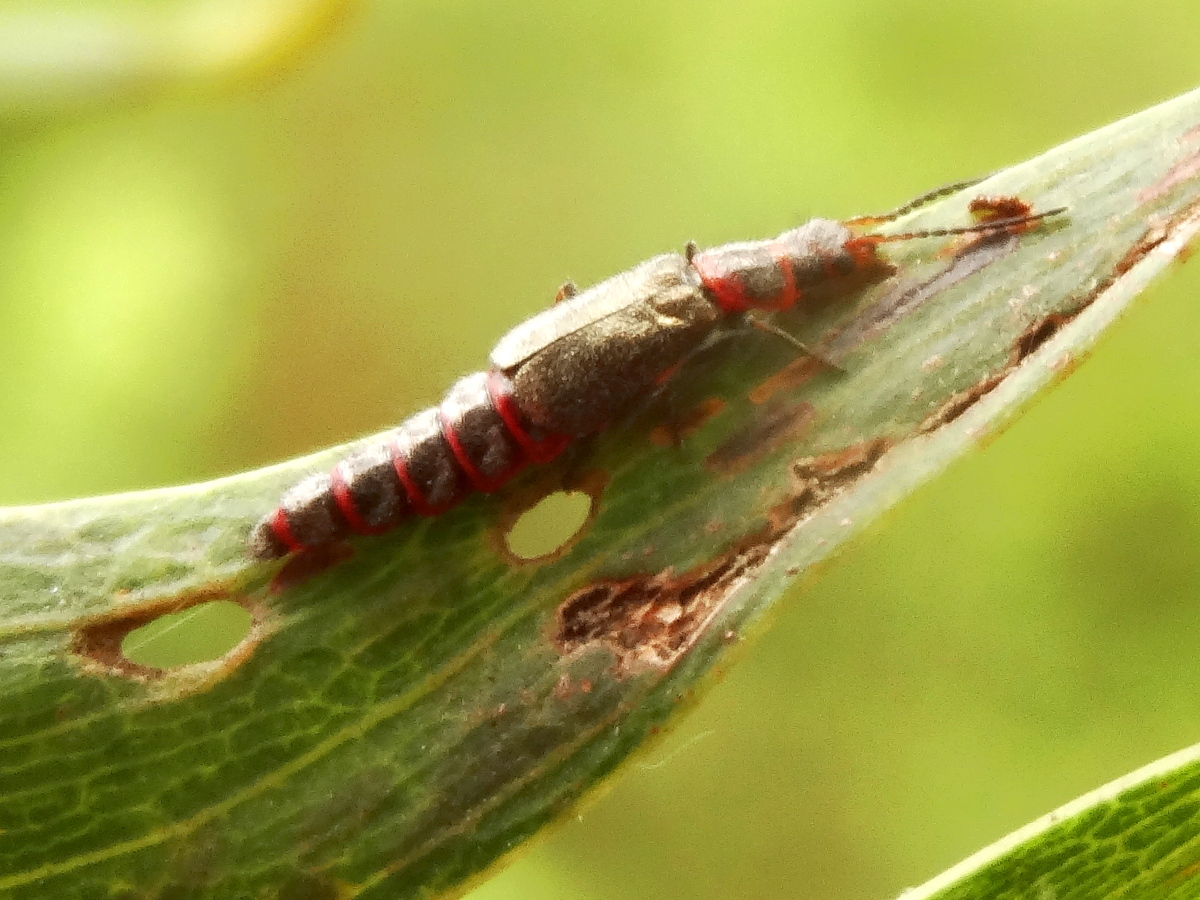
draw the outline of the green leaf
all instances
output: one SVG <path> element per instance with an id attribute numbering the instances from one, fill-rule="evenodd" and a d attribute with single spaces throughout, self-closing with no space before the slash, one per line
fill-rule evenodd
<path id="1" fill-rule="evenodd" d="M 1167 757 L 1081 797 L 982 850 L 905 896 L 905 900 L 1002 900 L 1031 897 L 1135 898 L 1150 900 L 1195 897 L 1200 846 L 1200 744 Z"/>
<path id="2" fill-rule="evenodd" d="M 309 45 L 317 37 L 325 33 L 348 0 L 176 0 L 164 3 L 88 3 L 43 1 L 9 4 L 0 13 L 0 112 L 8 115 L 53 112 L 190 82 L 226 79 L 268 66 Z"/>
<path id="3" fill-rule="evenodd" d="M 1003 426 L 1040 390 L 1068 372 L 1148 280 L 1184 249 L 1199 227 L 1200 99 L 1200 91 L 1140 114 L 942 199 L 884 229 L 893 232 L 964 224 L 976 196 L 1017 197 L 1041 210 L 1068 205 L 1066 217 L 1020 235 L 915 240 L 888 245 L 895 276 L 781 321 L 842 368 L 828 369 L 768 334 L 740 334 L 690 362 L 678 391 L 551 466 L 529 471 L 505 491 L 333 554 L 279 565 L 256 565 L 246 554 L 246 532 L 292 482 L 339 459 L 346 447 L 210 484 L 0 512 L 0 897 L 392 898 L 452 890 L 562 813 L 665 725 L 786 588 L 911 490 Z M 1102 865 L 1094 841 L 1068 840 L 1052 853 L 1056 891 L 1090 893 L 1101 870 L 1111 893 L 1157 872 L 1165 892 L 1198 856 L 1189 849 L 1193 774 L 1186 761 L 1157 775 L 1167 806 L 1147 801 L 1144 787 L 1089 834 L 1111 836 Z M 236 602 L 251 614 L 250 634 L 216 661 L 159 669 L 129 659 L 120 648 L 127 633 L 163 615 L 216 600 Z M 517 514 L 545 495 L 575 489 L 594 497 L 590 519 L 557 553 L 521 560 L 504 548 Z M 1012 893 L 1027 895 L 1044 869 L 1021 882 L 1021 845 L 1009 859 Z M 1120 798 L 1081 815 L 1090 828 Z M 982 881 L 966 881 L 961 896 L 983 895 Z"/>

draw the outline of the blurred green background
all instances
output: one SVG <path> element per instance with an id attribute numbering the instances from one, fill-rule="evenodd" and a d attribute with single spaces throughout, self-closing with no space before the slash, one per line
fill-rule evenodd
<path id="1" fill-rule="evenodd" d="M 350 7 L 324 41 L 235 77 L 133 79 L 64 105 L 14 104 L 0 136 L 0 503 L 22 504 L 212 478 L 376 431 L 436 399 L 457 375 L 480 368 L 493 341 L 509 326 L 548 304 L 564 277 L 585 285 L 690 239 L 705 243 L 771 235 L 813 215 L 842 216 L 888 208 L 932 186 L 1002 167 L 1196 85 L 1196 0 L 1134 4 L 1112 0 L 1011 0 L 1000 5 L 886 0 L 383 1 Z M 611 789 L 475 893 L 476 898 L 889 898 L 1079 793 L 1200 738 L 1200 669 L 1192 659 L 1200 629 L 1196 562 L 1200 557 L 1200 267 L 1180 268 L 1107 338 L 1096 358 L 992 445 L 910 500 L 787 603 L 775 624 L 692 714 L 616 779 Z M 116 2 L 91 9 L 140 16 L 148 4 Z M 245 38 L 233 25 L 213 40 Z"/>

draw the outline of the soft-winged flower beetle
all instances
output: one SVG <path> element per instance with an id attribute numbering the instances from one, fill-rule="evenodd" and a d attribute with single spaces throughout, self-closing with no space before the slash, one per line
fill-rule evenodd
<path id="1" fill-rule="evenodd" d="M 721 326 L 743 318 L 804 346 L 754 315 L 790 310 L 818 287 L 826 297 L 861 290 L 851 276 L 893 270 L 877 250 L 881 243 L 941 236 L 1022 231 L 1064 209 L 1033 214 L 1023 202 L 1013 209 L 1024 213 L 963 226 L 888 235 L 855 232 L 856 228 L 887 222 L 931 200 L 972 184 L 968 182 L 941 187 L 888 214 L 846 220 L 814 219 L 771 240 L 750 241 L 657 256 L 581 292 L 564 284 L 554 305 L 514 328 L 492 350 L 489 370 L 468 375 L 452 386 L 440 405 L 410 416 L 381 443 L 354 451 L 328 471 L 308 477 L 290 489 L 250 533 L 251 552 L 261 560 L 326 546 L 352 535 L 374 535 L 393 528 L 413 516 L 436 516 L 456 506 L 473 492 L 490 493 L 502 487 L 528 464 L 550 462 L 575 440 L 594 433 L 630 414 Z"/>

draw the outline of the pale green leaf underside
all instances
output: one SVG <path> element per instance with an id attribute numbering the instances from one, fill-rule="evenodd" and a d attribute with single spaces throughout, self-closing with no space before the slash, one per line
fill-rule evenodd
<path id="1" fill-rule="evenodd" d="M 1017 195 L 1039 209 L 1067 205 L 1071 212 L 1055 227 L 981 244 L 929 240 L 893 245 L 898 275 L 853 299 L 783 323 L 839 361 L 842 373 L 792 361 L 783 343 L 758 334 L 725 342 L 694 366 L 676 406 L 720 398 L 724 405 L 678 444 L 647 439 L 654 408 L 550 469 L 528 473 L 505 495 L 473 500 L 452 513 L 355 544 L 350 558 L 279 593 L 268 586 L 278 567 L 252 565 L 244 549 L 247 529 L 297 477 L 329 465 L 345 447 L 211 484 L 0 512 L 0 897 L 163 897 L 185 888 L 210 898 L 406 897 L 452 889 L 556 817 L 662 725 L 788 584 L 914 488 L 1007 422 L 1036 392 L 1070 369 L 1139 290 L 1184 248 L 1199 223 L 1200 93 L 1192 93 L 1014 167 L 889 227 L 904 229 L 964 223 L 967 201 L 980 195 Z M 993 861 L 926 889 L 926 896 L 1029 897 L 1045 886 L 1056 896 L 1193 896 L 1200 767 L 1184 754 L 1140 785 L 1093 800 L 1002 851 Z M 162 610 L 218 595 L 240 601 L 255 613 L 256 627 L 242 647 L 220 663 L 163 672 L 128 667 L 103 641 Z M 518 497 L 579 483 L 599 492 L 595 519 L 558 559 L 519 566 L 498 551 L 500 522 Z"/>

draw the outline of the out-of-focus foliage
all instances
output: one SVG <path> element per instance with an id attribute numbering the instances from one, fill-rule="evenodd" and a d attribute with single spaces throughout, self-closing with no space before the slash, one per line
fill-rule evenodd
<path id="1" fill-rule="evenodd" d="M 241 469 L 375 429 L 436 398 L 457 374 L 475 369 L 503 328 L 546 304 L 564 276 L 586 284 L 692 237 L 703 243 L 773 233 L 805 217 L 883 209 L 932 184 L 991 170 L 1193 85 L 1194 5 L 1042 0 L 961 9 L 934 2 L 542 3 L 381 3 L 365 8 L 285 77 L 5 128 L 0 196 L 0 502 L 18 503 L 191 480 Z M 675 734 L 580 818 L 480 892 L 481 897 L 799 896 L 888 897 L 1083 790 L 1198 738 L 1200 715 L 1190 653 L 1199 617 L 1193 569 L 1200 532 L 1200 377 L 1190 336 L 1200 328 L 1196 270 L 1184 269 L 1111 336 L 1093 361 L 995 444 L 908 503 L 785 611 L 775 630 Z"/>
<path id="2" fill-rule="evenodd" d="M 138 0 L 11 0 L 0 11 L 0 115 L 41 118 L 95 104 L 132 100 L 166 88 L 236 78 L 280 64 L 322 34 L 348 0 L 168 0 L 148 3 Z"/>

